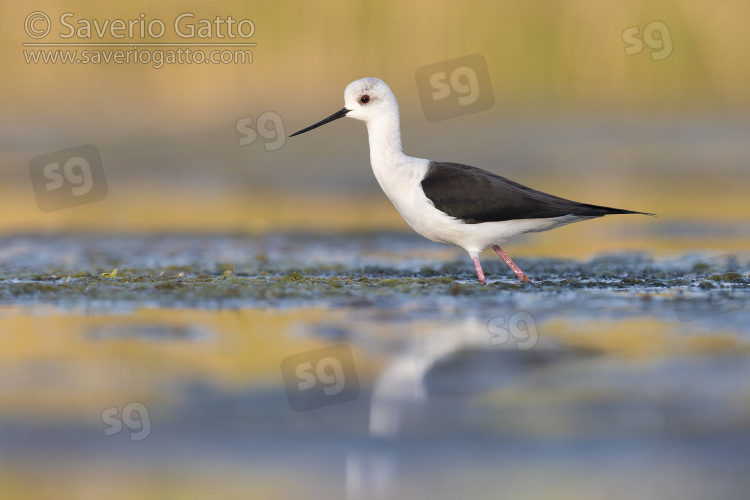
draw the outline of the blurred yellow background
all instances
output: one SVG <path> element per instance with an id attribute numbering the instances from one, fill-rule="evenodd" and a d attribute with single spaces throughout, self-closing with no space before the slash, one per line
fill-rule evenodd
<path id="1" fill-rule="evenodd" d="M 1 139 L 0 233 L 79 230 L 132 231 L 264 232 L 276 229 L 330 231 L 408 229 L 378 187 L 370 171 L 365 127 L 345 120 L 292 140 L 279 140 L 280 148 L 268 151 L 262 138 L 242 146 L 237 122 L 273 112 L 279 137 L 314 123 L 341 107 L 344 86 L 359 77 L 374 76 L 387 81 L 400 101 L 406 154 L 477 165 L 539 189 L 580 201 L 659 213 L 661 222 L 676 220 L 742 222 L 750 215 L 746 195 L 750 96 L 749 33 L 750 6 L 747 2 L 540 0 L 523 2 L 232 2 L 208 5 L 202 2 L 106 4 L 88 1 L 38 2 L 31 7 L 5 2 L 0 8 L 3 72 Z M 150 64 L 99 64 L 27 63 L 30 52 L 42 49 L 21 45 L 32 42 L 127 42 L 126 50 L 144 43 L 225 43 L 229 38 L 180 38 L 173 33 L 173 21 L 184 12 L 194 14 L 187 20 L 250 19 L 254 26 L 252 64 L 167 64 L 157 70 Z M 90 143 L 100 148 L 109 191 L 103 201 L 48 213 L 39 211 L 29 178 L 28 163 L 35 156 Z M 495 96 L 493 109 L 439 122 L 424 119 L 414 73 L 423 65 L 479 53 L 486 59 Z M 167 34 L 157 40 L 124 37 L 65 38 L 60 16 L 66 13 L 69 24 L 163 20 Z M 588 231 L 574 227 L 532 243 L 540 254 L 552 247 L 575 254 L 595 250 L 575 243 Z M 669 44 L 671 52 L 662 60 L 646 45 L 640 53 L 626 55 L 634 26 L 642 39 L 647 26 L 657 20 L 669 28 L 645 44 Z M 51 32 L 40 41 L 27 35 L 24 22 L 32 11 L 44 12 L 51 20 Z M 611 224 L 628 232 L 633 219 L 590 223 L 599 231 Z M 599 249 L 620 248 L 626 237 L 597 243 Z M 636 225 L 655 224 L 644 217 Z M 728 241 L 708 246 L 735 246 Z M 671 249 L 667 240 L 655 245 Z"/>

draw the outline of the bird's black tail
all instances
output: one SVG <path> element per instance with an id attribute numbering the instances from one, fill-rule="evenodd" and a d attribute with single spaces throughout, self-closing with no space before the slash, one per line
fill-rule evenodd
<path id="1" fill-rule="evenodd" d="M 572 211 L 571 215 L 582 216 L 599 217 L 607 215 L 626 214 L 634 214 L 652 216 L 658 216 L 656 214 L 608 207 L 588 204 L 580 204 Z"/>

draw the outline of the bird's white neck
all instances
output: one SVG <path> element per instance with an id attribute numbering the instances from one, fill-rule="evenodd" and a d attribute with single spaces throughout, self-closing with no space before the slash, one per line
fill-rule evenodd
<path id="1" fill-rule="evenodd" d="M 381 115 L 377 118 L 367 122 L 371 164 L 377 176 L 379 171 L 388 170 L 402 163 L 406 157 L 402 151 L 399 118 L 398 112 Z"/>
<path id="2" fill-rule="evenodd" d="M 398 110 L 393 113 L 385 114 L 367 122 L 371 163 L 374 174 L 381 188 L 404 218 L 413 228 L 417 223 L 414 219 L 414 209 L 410 208 L 419 197 L 417 193 L 420 184 L 428 168 L 428 161 L 407 156 L 402 152 Z"/>

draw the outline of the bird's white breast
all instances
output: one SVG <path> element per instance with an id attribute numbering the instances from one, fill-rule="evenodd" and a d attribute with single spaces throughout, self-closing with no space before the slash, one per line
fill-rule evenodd
<path id="1" fill-rule="evenodd" d="M 385 193 L 410 227 L 419 234 L 433 241 L 462 246 L 460 241 L 467 225 L 462 221 L 450 216 L 435 208 L 434 204 L 425 196 L 420 183 L 426 175 L 429 168 L 429 160 L 404 156 L 399 161 L 383 162 L 373 161 L 373 171 L 378 182 Z"/>

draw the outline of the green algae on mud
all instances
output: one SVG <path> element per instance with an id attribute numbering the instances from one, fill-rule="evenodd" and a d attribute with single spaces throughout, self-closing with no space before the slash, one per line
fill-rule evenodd
<path id="1" fill-rule="evenodd" d="M 730 299 L 735 309 L 750 301 L 750 263 L 745 255 L 689 255 L 656 258 L 646 253 L 597 254 L 586 260 L 520 256 L 515 260 L 533 281 L 522 285 L 499 258 L 486 258 L 483 264 L 489 283 L 478 284 L 473 268 L 463 252 L 446 253 L 445 248 L 411 234 L 396 233 L 328 234 L 283 233 L 262 235 L 119 235 L 115 234 L 21 235 L 0 240 L 0 304 L 54 304 L 61 308 L 81 306 L 101 310 L 135 305 L 191 307 L 209 309 L 232 307 L 288 308 L 315 305 L 335 307 L 383 306 L 392 309 L 408 304 L 409 310 L 458 307 L 483 314 L 509 307 L 541 308 L 554 314 L 618 314 L 619 310 L 655 314 L 655 303 L 671 307 L 671 302 L 685 299 L 701 306 L 701 316 Z"/>
<path id="2" fill-rule="evenodd" d="M 403 278 L 351 277 L 341 276 L 325 277 L 304 275 L 294 272 L 288 275 L 244 277 L 228 274 L 216 276 L 173 274 L 166 275 L 142 274 L 135 275 L 122 272 L 119 277 L 113 278 L 94 276 L 74 278 L 38 277 L 34 280 L 16 282 L 8 281 L 0 282 L 0 301 L 31 299 L 46 301 L 88 299 L 103 299 L 119 301 L 196 301 L 226 298 L 237 298 L 250 300 L 336 297 L 370 293 L 410 294 L 451 292 L 451 286 L 457 281 L 452 277 L 422 278 Z"/>
<path id="3" fill-rule="evenodd" d="M 658 293 L 689 289 L 706 292 L 713 290 L 727 292 L 750 290 L 750 278 L 734 272 L 704 275 L 674 275 L 669 278 L 663 277 L 663 273 L 645 274 L 619 278 L 595 272 L 587 276 L 550 276 L 527 283 L 520 283 L 510 279 L 480 284 L 465 276 L 450 275 L 429 277 L 415 276 L 383 276 L 347 274 L 331 276 L 329 270 L 305 269 L 311 275 L 295 271 L 288 274 L 278 275 L 238 276 L 226 269 L 220 275 L 202 273 L 190 274 L 188 270 L 171 270 L 167 273 L 147 269 L 133 270 L 123 269 L 113 278 L 103 275 L 68 277 L 61 278 L 56 275 L 37 275 L 0 281 L 0 301 L 9 302 L 28 300 L 41 301 L 64 301 L 95 300 L 149 302 L 160 304 L 176 302 L 188 302 L 200 306 L 201 301 L 213 301 L 219 299 L 238 299 L 250 304 L 256 301 L 299 299 L 305 300 L 355 297 L 426 298 L 438 296 L 479 295 L 504 291 L 527 294 L 546 293 L 592 289 L 618 291 L 626 290 Z"/>

